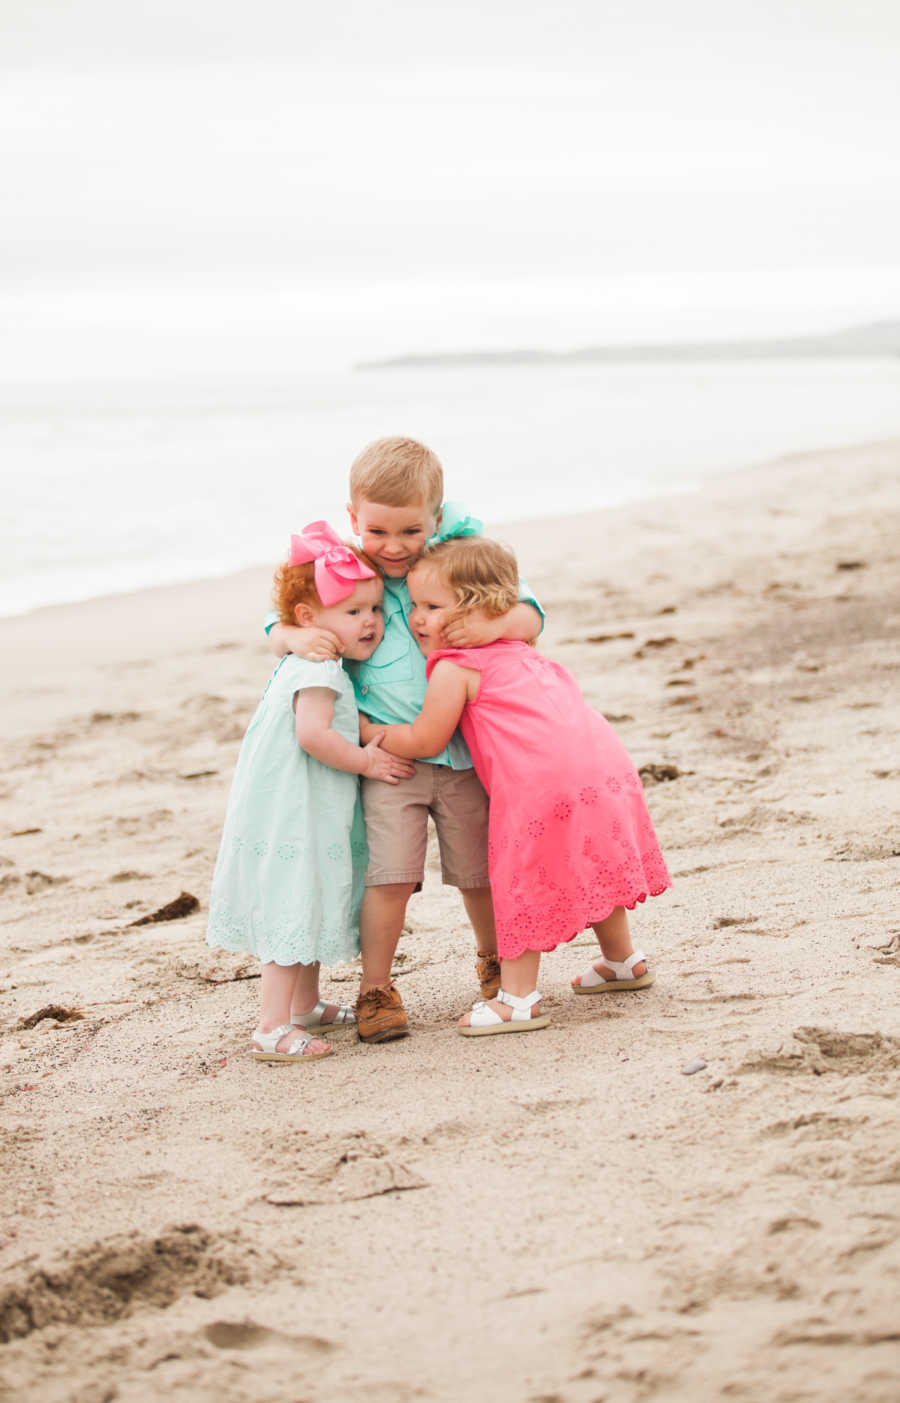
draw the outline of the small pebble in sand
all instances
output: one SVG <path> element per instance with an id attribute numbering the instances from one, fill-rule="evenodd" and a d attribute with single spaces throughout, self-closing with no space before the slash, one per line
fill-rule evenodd
<path id="1" fill-rule="evenodd" d="M 692 1075 L 705 1069 L 707 1065 L 703 1059 L 695 1058 L 689 1061 L 682 1069 L 682 1074 L 688 1076 Z"/>

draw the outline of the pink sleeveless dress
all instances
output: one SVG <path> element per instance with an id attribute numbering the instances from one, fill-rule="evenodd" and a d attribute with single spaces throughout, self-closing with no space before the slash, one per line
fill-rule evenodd
<path id="1" fill-rule="evenodd" d="M 586 703 L 571 673 L 526 644 L 503 640 L 483 647 L 441 650 L 428 657 L 428 673 L 441 658 L 480 672 L 479 695 L 463 709 L 460 725 L 477 772 L 490 798 L 489 867 L 500 957 L 513 960 L 527 950 L 549 951 L 609 915 L 616 906 L 630 907 L 669 888 L 670 879 L 646 806 L 641 781 L 630 758 L 609 723 Z"/>

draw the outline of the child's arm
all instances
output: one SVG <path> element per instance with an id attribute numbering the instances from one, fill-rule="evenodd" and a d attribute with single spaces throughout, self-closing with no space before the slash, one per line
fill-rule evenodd
<path id="1" fill-rule="evenodd" d="M 364 747 L 354 745 L 332 727 L 335 693 L 328 688 L 316 687 L 300 690 L 295 697 L 295 732 L 299 744 L 308 754 L 334 769 L 367 776 L 395 784 L 402 778 L 413 774 L 414 768 L 410 763 L 381 749 L 376 738 Z"/>
<path id="2" fill-rule="evenodd" d="M 341 654 L 342 650 L 340 643 L 336 636 L 328 630 L 315 627 L 304 627 L 275 623 L 268 631 L 268 646 L 279 657 L 291 653 L 311 661 L 319 662 L 336 660 Z"/>
<path id="3" fill-rule="evenodd" d="M 421 712 L 414 723 L 389 725 L 383 728 L 382 746 L 397 756 L 413 758 L 434 756 L 442 751 L 453 736 L 466 703 L 476 695 L 480 676 L 477 671 L 461 667 L 447 660 L 440 660 L 431 674 Z"/>
<path id="4" fill-rule="evenodd" d="M 476 609 L 448 622 L 444 627 L 443 636 L 450 647 L 477 647 L 503 639 L 533 643 L 540 633 L 543 621 L 539 611 L 532 605 L 520 600 L 505 614 L 491 617 Z"/>

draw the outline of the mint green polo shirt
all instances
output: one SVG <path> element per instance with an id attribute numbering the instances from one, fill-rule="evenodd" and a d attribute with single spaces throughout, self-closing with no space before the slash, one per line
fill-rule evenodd
<path id="1" fill-rule="evenodd" d="M 404 724 L 414 722 L 422 709 L 427 685 L 426 662 L 409 627 L 409 617 L 412 607 L 406 580 L 384 579 L 383 605 L 385 628 L 384 638 L 368 661 L 344 660 L 344 667 L 352 680 L 358 707 L 377 724 Z M 443 751 L 427 760 L 431 763 L 442 764 L 458 770 L 472 767 L 472 760 L 461 734 L 457 731 Z M 543 611 L 523 580 L 519 580 L 519 600 L 533 606 L 544 620 Z M 279 619 L 278 614 L 272 610 L 265 619 L 266 633 Z"/>

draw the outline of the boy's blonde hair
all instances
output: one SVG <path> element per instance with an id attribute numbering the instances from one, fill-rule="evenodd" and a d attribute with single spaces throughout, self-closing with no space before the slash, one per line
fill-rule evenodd
<path id="1" fill-rule="evenodd" d="M 479 537 L 449 539 L 426 548 L 419 565 L 433 567 L 453 590 L 458 600 L 458 611 L 461 615 L 477 608 L 494 617 L 506 614 L 517 603 L 519 596 L 518 568 L 515 556 L 510 550 L 495 541 Z"/>
<path id="2" fill-rule="evenodd" d="M 387 437 L 371 442 L 355 459 L 350 470 L 350 489 L 351 505 L 355 508 L 362 499 L 385 506 L 401 507 L 420 503 L 430 510 L 438 511 L 443 499 L 443 473 L 440 460 L 427 446 L 411 438 Z"/>

